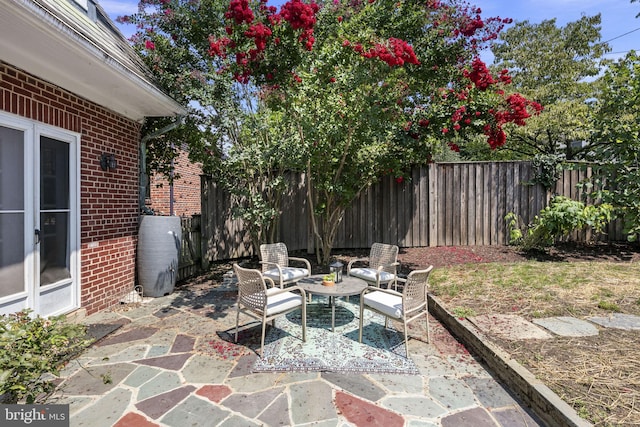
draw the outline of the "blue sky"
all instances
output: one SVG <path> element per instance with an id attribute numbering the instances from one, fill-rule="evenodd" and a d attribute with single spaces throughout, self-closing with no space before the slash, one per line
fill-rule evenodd
<path id="1" fill-rule="evenodd" d="M 584 14 L 589 15 L 602 14 L 602 40 L 610 43 L 612 51 L 609 57 L 614 58 L 620 57 L 630 50 L 640 51 L 640 18 L 635 17 L 640 11 L 640 3 L 630 3 L 630 0 L 468 0 L 482 9 L 482 15 L 486 17 L 492 16 L 509 17 L 517 21 L 527 20 L 532 23 L 538 23 L 546 19 L 557 18 L 557 25 L 562 25 L 579 19 Z M 134 13 L 137 9 L 138 0 L 97 0 L 114 21 L 117 16 Z M 134 25 L 119 26 L 125 36 L 129 36 L 134 30 Z M 284 0 L 270 0 L 269 4 L 277 5 L 282 4 Z M 490 56 L 483 60 L 490 62 Z"/>

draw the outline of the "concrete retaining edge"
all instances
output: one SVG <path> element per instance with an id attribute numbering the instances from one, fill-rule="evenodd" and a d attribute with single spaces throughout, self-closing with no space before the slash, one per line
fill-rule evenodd
<path id="1" fill-rule="evenodd" d="M 512 358 L 504 351 L 483 337 L 481 332 L 466 319 L 461 320 L 445 309 L 443 305 L 436 297 L 429 295 L 429 311 L 440 322 L 469 350 L 483 361 L 494 375 L 506 385 L 547 425 L 551 427 L 561 426 L 572 427 L 588 427 L 593 425 L 579 416 L 577 412 L 529 371 Z"/>

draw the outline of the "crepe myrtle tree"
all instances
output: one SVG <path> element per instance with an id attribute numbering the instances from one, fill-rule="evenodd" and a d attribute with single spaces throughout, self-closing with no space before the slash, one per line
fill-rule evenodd
<path id="1" fill-rule="evenodd" d="M 481 133 L 492 148 L 506 144 L 506 135 L 502 127 L 508 123 L 524 125 L 526 119 L 543 108 L 516 93 L 507 95 L 504 88 L 511 80 L 507 69 L 492 74 L 479 57 L 479 50 L 495 38 L 509 19 L 482 18 L 480 10 L 461 0 L 436 1 L 432 0 L 335 0 L 321 4 L 290 0 L 279 9 L 264 2 L 232 0 L 223 7 L 216 1 L 155 0 L 142 3 L 154 6 L 154 14 L 146 7 L 128 20 L 138 23 L 140 30 L 133 40 L 158 74 L 164 73 L 163 63 L 170 62 L 172 76 L 180 69 L 185 78 L 194 71 L 173 63 L 176 57 L 153 59 L 159 54 L 159 46 L 177 44 L 181 33 L 189 33 L 190 55 L 196 50 L 201 63 L 187 62 L 188 67 L 204 67 L 210 75 L 223 76 L 235 83 L 235 90 L 249 92 L 258 113 L 270 118 L 270 125 L 282 130 L 279 138 L 272 133 L 274 147 L 281 145 L 287 150 L 278 154 L 291 158 L 289 168 L 306 172 L 308 199 L 319 262 L 328 262 L 338 226 L 345 210 L 362 191 L 386 174 L 393 174 L 400 183 L 411 166 L 428 162 L 438 147 L 445 146 L 454 151 L 461 149 L 453 138 Z M 166 83 L 173 86 L 177 81 L 172 77 Z"/>

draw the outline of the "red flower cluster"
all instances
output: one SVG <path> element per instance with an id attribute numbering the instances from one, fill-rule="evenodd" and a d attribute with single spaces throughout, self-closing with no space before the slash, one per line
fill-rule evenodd
<path id="1" fill-rule="evenodd" d="M 495 119 L 494 125 L 488 124 L 483 127 L 484 134 L 488 136 L 488 142 L 492 149 L 494 149 L 505 144 L 506 140 L 506 136 L 502 128 L 503 124 L 508 123 L 513 123 L 520 126 L 525 126 L 525 119 L 532 117 L 529 108 L 533 109 L 533 114 L 539 114 L 543 108 L 540 104 L 529 100 L 517 93 L 515 93 L 506 98 L 507 108 L 501 111 L 489 111 Z"/>
<path id="2" fill-rule="evenodd" d="M 311 51 L 314 43 L 315 39 L 313 35 L 313 29 L 307 29 L 302 32 L 298 39 L 300 43 L 305 42 L 305 48 L 309 51 Z"/>
<path id="3" fill-rule="evenodd" d="M 456 152 L 460 152 L 460 147 L 456 144 L 452 142 L 447 142 L 448 145 L 451 150 Z"/>
<path id="4" fill-rule="evenodd" d="M 280 12 L 280 16 L 291 25 L 292 29 L 295 30 L 301 29 L 303 30 L 299 37 L 299 41 L 305 43 L 305 48 L 310 51 L 316 39 L 313 36 L 313 29 L 316 22 L 316 18 L 315 15 L 320 9 L 319 5 L 314 2 L 308 4 L 304 3 L 300 0 L 290 0 L 283 5 Z"/>
<path id="5" fill-rule="evenodd" d="M 209 36 L 209 52 L 208 52 L 210 56 L 218 56 L 222 58 L 226 58 L 226 47 L 231 44 L 232 44 L 232 40 L 226 37 L 220 39 L 216 39 L 212 36 Z"/>
<path id="6" fill-rule="evenodd" d="M 494 115 L 498 124 L 510 122 L 514 123 L 519 126 L 525 126 L 525 119 L 529 118 L 531 115 L 526 107 L 531 107 L 537 115 L 542 111 L 542 106 L 538 103 L 529 100 L 517 93 L 511 95 L 506 99 L 507 105 L 507 110 L 496 112 Z"/>
<path id="7" fill-rule="evenodd" d="M 385 62 L 390 66 L 401 66 L 405 63 L 409 63 L 419 65 L 420 63 L 415 54 L 412 47 L 405 41 L 397 38 L 390 38 L 388 42 L 388 46 L 376 43 L 374 48 L 361 54 L 367 58 L 372 58 L 376 57 Z M 358 51 L 357 44 L 355 50 Z"/>
<path id="8" fill-rule="evenodd" d="M 154 50 L 155 48 L 155 43 L 152 41 L 149 40 L 145 41 L 145 48 L 148 50 Z"/>
<path id="9" fill-rule="evenodd" d="M 239 25 L 246 22 L 248 24 L 252 23 L 254 19 L 254 14 L 249 5 L 248 0 L 230 0 L 228 11 L 224 14 L 225 18 L 230 19 L 234 19 L 235 23 Z"/>
<path id="10" fill-rule="evenodd" d="M 282 18 L 289 22 L 293 30 L 302 29 L 308 30 L 314 27 L 316 20 L 315 14 L 319 11 L 319 5 L 313 2 L 309 4 L 304 3 L 300 0 L 290 0 L 283 5 L 280 12 Z"/>
<path id="11" fill-rule="evenodd" d="M 491 148 L 491 149 L 495 149 L 499 147 L 504 145 L 506 141 L 506 135 L 500 125 L 494 126 L 488 124 L 483 127 L 484 134 L 488 137 L 487 141 Z"/>
<path id="12" fill-rule="evenodd" d="M 467 78 L 471 80 L 478 89 L 483 91 L 487 89 L 490 85 L 494 84 L 495 82 L 485 63 L 477 56 L 472 63 L 472 71 L 466 70 L 463 71 L 463 75 Z"/>
<path id="13" fill-rule="evenodd" d="M 466 37 L 470 37 L 474 35 L 478 29 L 484 28 L 484 23 L 479 14 L 473 19 L 469 18 L 465 23 L 464 21 L 464 26 L 460 29 L 460 33 Z"/>
<path id="14" fill-rule="evenodd" d="M 458 108 L 454 113 L 451 118 L 452 122 L 456 123 L 462 120 L 466 112 L 466 106 L 463 105 Z"/>
<path id="15" fill-rule="evenodd" d="M 257 53 L 263 52 L 266 48 L 267 42 L 267 38 L 272 35 L 272 31 L 268 27 L 261 23 L 252 26 L 243 34 L 249 38 L 253 38 L 255 42 Z"/>
<path id="16" fill-rule="evenodd" d="M 506 84 L 510 84 L 512 83 L 512 79 L 510 75 L 507 73 L 510 72 L 506 69 L 504 69 L 500 71 L 500 73 L 499 78 L 502 83 Z"/>

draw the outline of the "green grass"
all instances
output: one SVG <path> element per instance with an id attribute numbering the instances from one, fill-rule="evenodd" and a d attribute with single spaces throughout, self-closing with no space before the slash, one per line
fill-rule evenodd
<path id="1" fill-rule="evenodd" d="M 598 312 L 598 310 L 619 311 L 640 315 L 640 265 L 632 263 L 588 262 L 548 262 L 528 261 L 509 264 L 490 263 L 484 264 L 466 264 L 448 267 L 436 268 L 430 277 L 430 291 L 450 307 L 465 307 L 479 314 L 485 314 L 498 311 L 511 313 L 515 311 L 534 317 L 542 317 L 544 313 L 553 313 L 553 315 L 584 315 Z"/>

